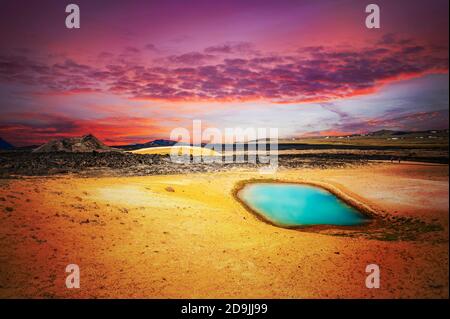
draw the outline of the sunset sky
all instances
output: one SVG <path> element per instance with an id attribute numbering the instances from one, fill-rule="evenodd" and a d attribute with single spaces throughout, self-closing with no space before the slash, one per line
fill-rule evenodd
<path id="1" fill-rule="evenodd" d="M 144 1 L 100 1 L 96 0 L 50 1 L 0 0 L 0 137 L 18 146 L 42 143 L 54 138 L 76 136 L 91 133 L 110 145 L 144 142 L 158 138 L 169 138 L 171 129 L 178 127 L 190 128 L 194 119 L 202 120 L 205 127 L 278 127 L 281 137 L 359 133 L 384 129 L 407 130 L 448 129 L 449 94 L 448 57 L 448 0 L 411 1 L 311 0 Z M 81 12 L 81 29 L 65 28 L 65 6 L 70 3 L 79 4 Z M 375 3 L 381 7 L 381 29 L 365 28 L 365 5 Z"/>

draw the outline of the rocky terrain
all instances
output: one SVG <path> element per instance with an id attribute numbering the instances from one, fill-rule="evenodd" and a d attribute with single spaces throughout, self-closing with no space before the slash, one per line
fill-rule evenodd
<path id="1" fill-rule="evenodd" d="M 19 175 L 24 176 L 39 176 L 72 173 L 85 176 L 89 175 L 93 176 L 104 175 L 117 176 L 124 175 L 131 176 L 175 174 L 193 172 L 207 172 L 222 171 L 240 167 L 260 167 L 266 164 L 234 163 L 230 164 L 212 163 L 195 163 L 185 164 L 172 162 L 170 156 L 150 154 L 146 155 L 114 152 L 104 153 L 44 153 L 10 152 L 0 154 L 0 177 L 7 177 Z M 343 166 L 347 164 L 366 162 L 362 159 L 354 158 L 332 160 L 313 158 L 304 158 L 297 156 L 281 156 L 279 165 L 287 167 L 330 167 Z"/>
<path id="2" fill-rule="evenodd" d="M 17 152 L 0 152 L 0 177 L 25 176 L 40 176 L 71 173 L 83 176 L 132 176 L 155 175 L 174 174 L 194 172 L 208 172 L 223 171 L 237 168 L 250 167 L 259 168 L 268 164 L 233 163 L 229 164 L 215 163 L 192 163 L 186 164 L 172 162 L 170 156 L 166 155 L 144 154 L 133 154 L 126 152 L 100 152 L 80 153 L 58 152 L 33 153 L 16 151 Z M 448 163 L 448 157 L 425 158 L 397 157 L 375 153 L 363 153 L 350 152 L 346 153 L 317 153 L 295 154 L 280 154 L 278 160 L 280 168 L 326 168 L 343 167 L 367 164 L 369 161 L 378 160 L 395 161 L 402 160 Z"/>

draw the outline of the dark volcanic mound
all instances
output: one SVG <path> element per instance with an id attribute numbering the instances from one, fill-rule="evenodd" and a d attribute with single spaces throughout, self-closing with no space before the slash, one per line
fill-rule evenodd
<path id="1" fill-rule="evenodd" d="M 1 138 L 0 139 L 0 150 L 10 150 L 14 148 L 15 147 Z"/>
<path id="2" fill-rule="evenodd" d="M 107 146 L 99 140 L 93 135 L 89 134 L 81 137 L 65 138 L 51 141 L 33 150 L 34 153 L 64 152 L 76 153 L 97 152 L 103 152 L 120 151 L 118 150 Z"/>

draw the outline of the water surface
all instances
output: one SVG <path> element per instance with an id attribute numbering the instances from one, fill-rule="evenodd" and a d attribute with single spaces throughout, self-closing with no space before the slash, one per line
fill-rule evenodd
<path id="1" fill-rule="evenodd" d="M 334 225 L 345 226 L 360 225 L 368 221 L 368 218 L 352 207 L 348 205 L 333 194 L 326 190 L 321 188 L 307 185 L 297 184 L 273 183 L 255 183 L 246 185 L 237 195 L 253 210 L 268 220 L 275 224 L 284 226 Z"/>

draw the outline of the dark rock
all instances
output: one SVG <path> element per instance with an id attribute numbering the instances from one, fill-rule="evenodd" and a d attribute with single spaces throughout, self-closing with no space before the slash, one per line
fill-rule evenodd
<path id="1" fill-rule="evenodd" d="M 171 187 L 169 186 L 164 189 L 168 192 L 175 192 L 175 190 Z"/>

